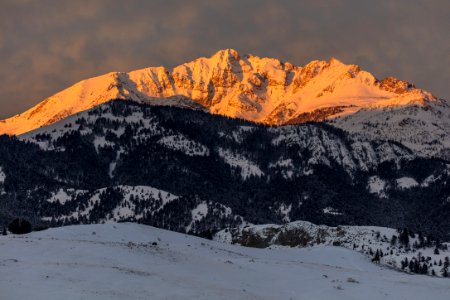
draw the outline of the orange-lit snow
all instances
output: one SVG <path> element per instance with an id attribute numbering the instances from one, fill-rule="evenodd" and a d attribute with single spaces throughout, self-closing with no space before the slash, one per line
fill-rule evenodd
<path id="1" fill-rule="evenodd" d="M 57 121 L 70 115 L 116 98 L 127 99 L 163 105 L 180 105 L 189 106 L 189 102 L 193 99 L 192 107 L 202 107 L 207 111 L 218 114 L 271 124 L 281 124 L 302 113 L 328 107 L 345 106 L 339 116 L 353 113 L 361 108 L 377 108 L 389 106 L 400 106 L 414 103 L 422 105 L 426 101 L 436 101 L 430 93 L 413 88 L 403 93 L 397 93 L 381 88 L 379 83 L 370 73 L 360 70 L 356 65 L 346 65 L 335 59 L 328 61 L 313 61 L 302 68 L 270 58 L 260 58 L 252 55 L 240 56 L 235 50 L 227 49 L 218 52 L 209 58 L 200 58 L 176 67 L 171 70 L 161 67 L 147 68 L 126 73 L 115 72 L 84 80 L 52 96 L 25 112 L 0 122 L 0 133 L 13 134 L 20 134 Z"/>

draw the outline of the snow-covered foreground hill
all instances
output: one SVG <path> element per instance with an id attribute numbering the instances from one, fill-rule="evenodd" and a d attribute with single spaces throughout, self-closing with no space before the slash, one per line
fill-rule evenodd
<path id="1" fill-rule="evenodd" d="M 446 279 L 410 275 L 374 265 L 359 253 L 339 247 L 325 246 L 308 248 L 258 249 L 225 244 L 136 224 L 111 224 L 72 226 L 37 232 L 24 236 L 0 236 L 0 294 L 2 299 L 197 299 L 422 299 L 447 299 L 450 292 L 450 281 Z"/>
<path id="2" fill-rule="evenodd" d="M 230 229 L 225 229 L 215 234 L 214 240 L 232 244 L 258 248 L 291 247 L 306 247 L 322 245 L 328 245 L 339 246 L 365 254 L 369 258 L 374 258 L 378 252 L 378 263 L 400 270 L 412 273 L 448 277 L 448 273 L 444 273 L 444 268 L 448 272 L 449 250 L 449 243 L 439 241 L 431 235 L 425 236 L 421 233 L 417 234 L 410 230 L 404 229 L 397 230 L 390 228 L 371 226 L 343 226 L 331 227 L 323 225 L 317 225 L 304 221 L 295 221 L 281 225 L 272 224 L 248 225 Z M 339 212 L 331 208 L 326 208 L 328 214 L 339 214 Z"/>

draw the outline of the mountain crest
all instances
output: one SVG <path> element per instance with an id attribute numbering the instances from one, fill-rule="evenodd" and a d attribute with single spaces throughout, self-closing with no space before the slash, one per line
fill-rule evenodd
<path id="1" fill-rule="evenodd" d="M 151 67 L 129 72 L 114 72 L 84 80 L 46 99 L 36 106 L 23 113 L 0 122 L 0 134 L 20 134 L 58 121 L 70 115 L 114 99 L 126 99 L 158 105 L 173 105 L 194 108 L 231 117 L 236 117 L 272 125 L 292 123 L 303 121 L 332 119 L 341 116 L 352 114 L 362 109 L 386 107 L 401 107 L 407 105 L 423 105 L 427 102 L 437 100 L 430 93 L 417 89 L 410 83 L 391 77 L 379 81 L 370 73 L 362 70 L 357 65 L 346 65 L 334 57 L 327 61 L 314 60 L 304 66 L 298 66 L 272 58 L 262 58 L 252 55 L 240 55 L 235 49 L 223 49 L 208 58 L 202 57 L 175 67 L 170 70 L 164 67 Z"/>
<path id="2" fill-rule="evenodd" d="M 232 60 L 236 61 L 240 60 L 240 56 L 238 52 L 234 49 L 228 48 L 230 49 L 226 49 L 220 50 L 213 55 L 212 58 L 218 58 L 223 60 L 232 61 Z"/>

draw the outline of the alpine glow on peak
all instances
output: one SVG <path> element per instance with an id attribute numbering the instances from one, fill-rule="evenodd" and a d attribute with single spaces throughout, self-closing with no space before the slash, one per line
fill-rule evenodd
<path id="1" fill-rule="evenodd" d="M 114 72 L 84 80 L 46 99 L 34 107 L 20 114 L 0 122 L 0 134 L 22 134 L 37 128 L 54 123 L 68 116 L 114 99 L 125 99 L 155 105 L 167 105 L 199 109 L 212 113 L 272 125 L 295 124 L 313 121 L 335 120 L 335 125 L 344 129 L 361 131 L 365 121 L 370 118 L 372 122 L 386 121 L 386 114 L 391 114 L 403 109 L 414 110 L 414 114 L 408 113 L 410 119 L 409 126 L 413 126 L 416 121 L 427 123 L 425 136 L 430 138 L 423 142 L 428 143 L 440 139 L 428 132 L 434 132 L 447 136 L 450 132 L 448 118 L 440 118 L 450 114 L 448 103 L 426 91 L 416 88 L 413 84 L 391 77 L 379 80 L 356 65 L 347 65 L 334 58 L 327 61 L 313 61 L 303 66 L 297 66 L 272 58 L 262 58 L 251 55 L 241 55 L 231 48 L 219 51 L 208 58 L 202 57 L 190 62 L 168 69 L 164 67 L 151 67 L 129 72 Z M 388 124 L 389 132 L 380 138 L 396 140 L 414 148 L 411 139 L 424 127 L 419 124 L 408 134 L 397 137 L 391 127 L 395 127 L 405 119 L 401 117 L 394 119 L 395 124 Z M 424 149 L 422 141 L 417 147 L 427 154 L 437 154 L 450 146 L 445 143 L 431 149 Z M 355 119 L 359 120 L 355 126 Z"/>

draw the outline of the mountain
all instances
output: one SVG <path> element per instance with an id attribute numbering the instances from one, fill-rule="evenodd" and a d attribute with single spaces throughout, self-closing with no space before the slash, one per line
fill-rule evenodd
<path id="1" fill-rule="evenodd" d="M 133 299 L 246 299 L 337 299 L 394 299 L 448 299 L 449 281 L 423 276 L 413 276 L 371 263 L 366 257 L 354 251 L 339 247 L 327 246 L 300 248 L 255 249 L 226 244 L 137 224 L 109 224 L 72 226 L 51 229 L 22 236 L 0 236 L 0 288 L 3 299 L 21 299 L 52 300 L 64 298 L 69 300 L 90 299 Z"/>
<path id="2" fill-rule="evenodd" d="M 170 69 L 163 67 L 152 67 L 126 73 L 115 72 L 82 81 L 48 98 L 25 112 L 0 122 L 0 133 L 21 134 L 40 127 L 54 123 L 71 115 L 114 99 L 124 99 L 156 105 L 165 105 L 189 108 L 270 125 L 297 124 L 313 121 L 331 120 L 332 125 L 353 133 L 366 135 L 372 138 L 397 141 L 425 155 L 448 157 L 450 146 L 450 107 L 447 101 L 437 98 L 427 91 L 415 88 L 413 84 L 391 77 L 380 80 L 355 65 L 347 65 L 335 59 L 328 61 L 313 61 L 302 67 L 270 58 L 262 58 L 251 55 L 240 56 L 236 50 L 226 49 L 218 52 L 209 58 L 200 58 Z"/>
<path id="3" fill-rule="evenodd" d="M 325 123 L 315 123 L 270 127 L 239 119 L 233 119 L 189 109 L 141 104 L 132 101 L 114 100 L 68 117 L 54 124 L 18 136 L 0 136 L 0 225 L 4 226 L 17 217 L 23 217 L 31 221 L 35 227 L 114 221 L 135 221 L 168 229 L 210 237 L 216 231 L 245 224 L 282 223 L 297 220 L 304 220 L 326 225 L 375 225 L 395 228 L 404 227 L 448 239 L 450 205 L 449 198 L 450 163 L 442 159 L 422 157 L 400 143 L 391 141 L 371 140 L 351 134 Z"/>

